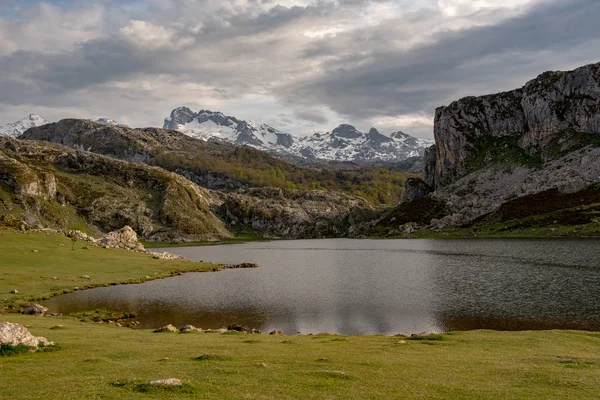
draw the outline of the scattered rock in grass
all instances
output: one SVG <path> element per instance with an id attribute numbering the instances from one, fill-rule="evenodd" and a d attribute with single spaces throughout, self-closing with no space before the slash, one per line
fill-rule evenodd
<path id="1" fill-rule="evenodd" d="M 401 340 L 396 343 L 397 344 L 406 344 L 408 343 L 404 340 Z"/>
<path id="2" fill-rule="evenodd" d="M 344 371 L 334 370 L 325 370 L 320 372 L 328 376 L 335 377 L 344 378 L 348 378 L 348 376 Z"/>
<path id="3" fill-rule="evenodd" d="M 176 378 L 171 378 L 167 379 L 157 380 L 149 382 L 150 385 L 155 386 L 181 386 L 182 384 L 181 380 Z"/>
<path id="4" fill-rule="evenodd" d="M 163 260 L 181 260 L 185 258 L 182 256 L 166 252 L 156 252 L 148 251 L 148 254 L 152 255 L 153 260 L 154 259 Z"/>
<path id="5" fill-rule="evenodd" d="M 90 247 L 84 246 L 80 249 L 85 250 L 89 250 L 89 248 Z"/>
<path id="6" fill-rule="evenodd" d="M 58 278 L 57 277 L 53 277 L 50 279 L 54 280 L 58 280 Z"/>
<path id="7" fill-rule="evenodd" d="M 181 333 L 200 332 L 202 332 L 202 329 L 194 327 L 193 325 L 185 325 L 187 326 L 183 326 L 180 330 Z"/>
<path id="8" fill-rule="evenodd" d="M 174 326 L 170 324 L 167 325 L 162 327 L 155 330 L 153 331 L 156 333 L 166 332 L 170 332 L 174 333 L 178 332 L 177 328 Z"/>
<path id="9" fill-rule="evenodd" d="M 9 292 L 12 294 L 19 294 L 19 291 L 16 289 L 14 289 Z"/>
<path id="10" fill-rule="evenodd" d="M 90 276 L 88 275 L 82 275 L 81 278 L 84 279 L 90 279 Z"/>
<path id="11" fill-rule="evenodd" d="M 54 344 L 43 337 L 34 337 L 25 326 L 7 322 L 2 322 L 0 325 L 0 345 L 6 345 L 17 346 L 22 345 L 35 348 L 41 345 L 44 346 L 53 346 Z"/>
<path id="12" fill-rule="evenodd" d="M 277 335 L 282 336 L 283 334 L 283 332 L 279 330 L 275 330 L 271 332 L 270 331 L 269 335 Z"/>
<path id="13" fill-rule="evenodd" d="M 35 249 L 30 252 L 34 253 L 39 253 L 39 251 Z"/>
<path id="14" fill-rule="evenodd" d="M 53 330 L 63 330 L 67 328 L 63 325 L 57 325 L 55 326 L 54 326 L 48 329 Z"/>
<path id="15" fill-rule="evenodd" d="M 326 358 L 320 358 L 315 361 L 319 362 L 326 362 L 329 360 Z"/>
<path id="16" fill-rule="evenodd" d="M 267 366 L 267 364 L 263 363 L 260 363 L 256 364 L 257 367 L 262 368 L 266 368 Z"/>
<path id="17" fill-rule="evenodd" d="M 60 247 L 65 247 L 65 245 L 63 244 L 59 244 Z"/>
<path id="18" fill-rule="evenodd" d="M 27 306 L 24 311 L 23 313 L 27 315 L 44 316 L 45 314 L 48 310 L 49 309 L 39 304 L 32 304 L 28 306 Z"/>

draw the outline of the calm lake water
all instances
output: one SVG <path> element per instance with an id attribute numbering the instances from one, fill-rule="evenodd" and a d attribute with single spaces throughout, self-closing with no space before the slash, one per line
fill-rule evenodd
<path id="1" fill-rule="evenodd" d="M 345 334 L 407 334 L 430 331 L 485 329 L 512 330 L 541 329 L 573 329 L 600 330 L 600 241 L 583 239 L 405 240 L 366 240 L 332 239 L 264 242 L 221 246 L 166 249 L 191 259 L 227 263 L 254 262 L 262 266 L 257 269 L 233 270 L 211 273 L 195 273 L 141 284 L 92 289 L 54 298 L 44 303 L 54 312 L 68 313 L 98 308 L 137 312 L 143 328 L 153 328 L 170 323 L 179 326 L 190 324 L 203 328 L 217 328 L 235 323 L 266 331 L 278 329 L 288 334 L 325 332 Z"/>

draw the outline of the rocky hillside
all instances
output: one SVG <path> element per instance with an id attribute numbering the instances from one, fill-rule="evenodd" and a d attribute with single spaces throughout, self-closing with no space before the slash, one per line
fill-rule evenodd
<path id="1" fill-rule="evenodd" d="M 225 220 L 234 228 L 239 226 L 259 232 L 264 236 L 271 237 L 282 237 L 295 239 L 321 237 L 344 237 L 357 235 L 361 230 L 362 226 L 376 218 L 378 214 L 370 203 L 359 197 L 336 193 L 329 193 L 321 191 L 303 191 L 287 189 L 269 188 L 253 188 L 228 195 L 220 210 Z"/>
<path id="2" fill-rule="evenodd" d="M 143 238 L 150 241 L 218 240 L 231 235 L 223 223 L 211 211 L 222 203 L 222 199 L 215 193 L 201 188 L 181 176 L 162 169 L 141 164 L 130 163 L 91 153 L 72 150 L 65 147 L 43 142 L 12 140 L 14 139 L 0 139 L 0 214 L 4 222 L 23 221 L 28 225 L 66 229 L 82 229 L 95 234 L 111 231 L 129 224 Z"/>
<path id="3" fill-rule="evenodd" d="M 361 197 L 332 192 L 269 188 L 222 192 L 203 188 L 181 175 L 142 163 L 125 161 L 44 141 L 0 139 L 0 225 L 39 227 L 49 227 L 59 229 L 80 229 L 98 235 L 129 225 L 146 241 L 182 242 L 200 240 L 217 240 L 231 236 L 233 232 L 251 233 L 272 238 L 309 238 L 350 236 L 357 232 L 360 225 L 374 218 L 377 213 L 373 205 Z M 124 145 L 122 155 L 130 155 L 135 159 L 137 153 L 130 153 Z"/>
<path id="4" fill-rule="evenodd" d="M 600 62 L 566 72 L 545 72 L 521 88 L 508 92 L 478 97 L 468 97 L 436 110 L 434 131 L 436 143 L 426 151 L 425 182 L 419 183 L 411 182 L 405 194 L 406 200 L 414 200 L 429 192 L 447 205 L 449 215 L 431 222 L 431 227 L 437 229 L 449 226 L 463 226 L 501 209 L 503 205 L 521 198 L 532 200 L 530 216 L 545 212 L 544 208 L 532 201 L 537 193 L 584 193 L 600 181 Z M 588 216 L 588 222 L 594 220 L 593 216 Z"/>
<path id="5" fill-rule="evenodd" d="M 41 126 L 48 123 L 49 121 L 42 117 L 35 114 L 30 114 L 29 116 L 20 120 L 16 122 L 7 124 L 0 127 L 0 136 L 12 137 L 15 138 L 21 135 L 28 129 L 34 127 Z"/>
<path id="6" fill-rule="evenodd" d="M 396 162 L 423 155 L 425 148 L 431 145 L 432 141 L 416 138 L 399 131 L 388 136 L 380 133 L 373 127 L 368 133 L 361 132 L 351 125 L 341 125 L 328 133 L 316 133 L 307 137 L 294 136 L 276 129 L 268 125 L 238 119 L 219 112 L 203 110 L 196 113 L 185 107 L 178 107 L 165 120 L 163 128 L 177 130 L 189 136 L 208 141 L 222 141 L 251 146 L 261 150 L 278 154 L 294 161 L 298 159 L 308 162 L 329 161 L 367 163 Z"/>
<path id="7" fill-rule="evenodd" d="M 85 120 L 70 119 L 28 130 L 22 139 L 51 141 L 77 149 L 83 149 L 128 161 L 149 163 L 183 175 L 201 186 L 211 189 L 232 190 L 247 187 L 274 187 L 310 190 L 315 189 L 338 191 L 361 196 L 376 204 L 390 204 L 399 201 L 405 179 L 413 175 L 376 166 L 356 167 L 341 169 L 332 169 L 325 166 L 315 167 L 300 167 L 268 153 L 246 146 L 239 146 L 225 142 L 210 142 L 193 138 L 176 131 L 153 128 L 133 129 L 121 126 L 105 126 Z"/>

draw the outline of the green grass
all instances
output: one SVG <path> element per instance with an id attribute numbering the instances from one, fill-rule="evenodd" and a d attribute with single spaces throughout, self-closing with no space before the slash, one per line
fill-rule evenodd
<path id="1" fill-rule="evenodd" d="M 106 249 L 92 246 L 79 240 L 72 251 L 71 239 L 57 234 L 21 233 L 8 229 L 0 229 L 0 306 L 17 307 L 33 299 L 41 299 L 83 288 L 112 285 L 122 283 L 140 283 L 147 280 L 162 278 L 182 272 L 201 271 L 208 271 L 218 266 L 213 264 L 182 261 L 155 260 L 150 255 L 114 249 Z M 10 294 L 12 289 L 17 289 L 18 294 Z M 87 274 L 91 279 L 81 278 Z M 87 251 L 81 247 L 88 247 Z"/>
<path id="2" fill-rule="evenodd" d="M 383 399 L 396 398 L 419 399 L 532 399 L 555 398 L 584 399 L 597 397 L 600 374 L 600 333 L 565 331 L 505 332 L 477 331 L 407 337 L 318 335 L 288 337 L 265 335 L 203 333 L 166 335 L 67 317 L 36 317 L 4 312 L 0 314 L 0 320 L 26 325 L 34 335 L 45 337 L 58 345 L 35 353 L 18 353 L 0 357 L 0 397 L 14 399 L 48 398 L 57 399 L 153 399 L 176 398 L 231 399 Z M 70 240 L 61 236 L 30 233 L 24 235 L 4 229 L 0 234 L 0 291 L 2 297 L 33 298 L 80 286 L 144 280 L 146 276 L 168 276 L 176 270 L 210 269 L 212 265 L 154 260 L 145 255 L 98 248 L 70 251 Z M 179 388 L 150 387 L 150 380 L 180 378 L 184 385 Z M 22 293 L 10 296 L 9 290 L 15 287 Z M 91 275 L 91 282 L 78 277 L 83 274 Z"/>
<path id="3" fill-rule="evenodd" d="M 293 338 L 294 345 L 282 343 L 281 337 L 251 335 L 255 343 L 248 345 L 248 335 L 201 334 L 189 335 L 180 334 L 164 335 L 101 324 L 83 323 L 68 317 L 37 318 L 11 314 L 0 317 L 13 322 L 29 325 L 33 334 L 45 337 L 61 345 L 59 352 L 26 354 L 0 358 L 0 391 L 3 397 L 15 399 L 38 398 L 96 398 L 110 399 L 131 398 L 280 399 L 378 399 L 401 398 L 428 399 L 522 399 L 563 398 L 576 399 L 595 398 L 600 377 L 600 333 L 564 331 L 512 332 L 476 331 L 443 335 L 443 340 L 409 340 L 399 345 L 400 337 L 370 336 L 347 337 L 345 341 L 321 340 L 327 337 L 299 336 Z M 181 389 L 164 390 L 147 386 L 150 380 L 180 378 L 186 385 Z M 65 325 L 63 330 L 51 330 L 57 324 Z"/>

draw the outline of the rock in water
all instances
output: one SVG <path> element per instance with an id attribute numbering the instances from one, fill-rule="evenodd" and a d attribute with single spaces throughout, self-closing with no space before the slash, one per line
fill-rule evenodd
<path id="1" fill-rule="evenodd" d="M 126 226 L 118 230 L 111 232 L 107 234 L 101 239 L 101 243 L 105 246 L 111 248 L 116 248 L 140 251 L 144 251 L 144 247 L 139 243 L 136 232 L 129 226 Z"/>
<path id="2" fill-rule="evenodd" d="M 29 306 L 24 310 L 24 314 L 29 315 L 43 316 L 48 310 L 49 309 L 45 307 L 38 304 L 33 304 Z"/>
<path id="3" fill-rule="evenodd" d="M 34 337 L 23 325 L 6 322 L 2 322 L 0 325 L 0 345 L 8 345 L 15 346 L 24 345 L 30 347 L 38 347 L 39 345 L 52 346 L 54 342 L 49 342 L 45 337 Z"/>

